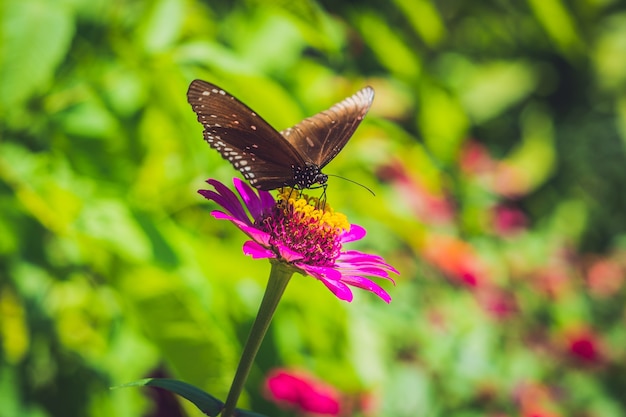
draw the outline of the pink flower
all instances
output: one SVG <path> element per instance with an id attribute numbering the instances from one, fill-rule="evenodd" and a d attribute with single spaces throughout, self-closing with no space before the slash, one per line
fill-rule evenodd
<path id="1" fill-rule="evenodd" d="M 453 205 L 441 190 L 431 187 L 427 187 L 424 180 L 417 174 L 411 173 L 402 160 L 394 160 L 387 165 L 381 167 L 378 171 L 379 177 L 384 181 L 390 182 L 407 205 L 413 212 L 420 221 L 426 224 L 447 224 L 451 223 L 454 217 L 455 213 Z"/>
<path id="2" fill-rule="evenodd" d="M 459 161 L 460 168 L 464 173 L 472 175 L 481 175 L 493 172 L 497 161 L 492 158 L 484 145 L 475 140 L 469 140 L 464 145 L 461 150 Z"/>
<path id="3" fill-rule="evenodd" d="M 521 416 L 524 417 L 561 417 L 558 408 L 558 402 L 555 393 L 548 387 L 540 384 L 532 383 L 528 383 L 518 387 L 517 397 L 520 406 Z"/>
<path id="4" fill-rule="evenodd" d="M 423 252 L 424 258 L 437 267 L 449 277 L 467 285 L 470 287 L 477 287 L 485 284 L 488 280 L 483 266 L 477 256 L 472 246 L 468 243 L 452 236 L 438 235 L 433 234 L 426 237 L 426 243 Z"/>
<path id="5" fill-rule="evenodd" d="M 527 219 L 525 215 L 521 210 L 503 205 L 496 205 L 492 211 L 492 219 L 495 232 L 502 236 L 511 236 L 521 231 L 526 227 Z"/>
<path id="6" fill-rule="evenodd" d="M 475 291 L 475 295 L 478 301 L 485 311 L 490 314 L 493 318 L 500 319 L 505 319 L 510 317 L 517 313 L 519 308 L 514 293 L 499 288 L 494 286 L 485 286 L 484 288 L 480 288 Z"/>
<path id="7" fill-rule="evenodd" d="M 199 190 L 200 194 L 221 206 L 224 211 L 215 210 L 211 214 L 216 218 L 230 221 L 252 239 L 243 244 L 244 253 L 256 259 L 267 258 L 288 264 L 304 275 L 309 275 L 319 280 L 340 299 L 351 302 L 353 295 L 349 286 L 361 288 L 374 293 L 388 303 L 391 299 L 388 293 L 377 284 L 364 276 L 373 276 L 393 281 L 389 276 L 389 271 L 398 274 L 397 270 L 387 263 L 379 256 L 352 250 L 343 251 L 343 244 L 362 239 L 366 233 L 365 229 L 357 225 L 349 223 L 343 214 L 334 212 L 329 205 L 325 204 L 323 209 L 319 208 L 319 200 L 307 196 L 296 190 L 284 189 L 276 201 L 268 191 L 255 190 L 236 177 L 233 181 L 241 200 L 221 182 L 210 179 L 206 181 L 216 190 Z"/>
<path id="8" fill-rule="evenodd" d="M 266 397 L 284 407 L 291 408 L 301 412 L 322 415 L 338 416 L 340 413 L 340 393 L 333 387 L 305 373 L 286 370 L 284 369 L 278 369 L 271 372 L 267 378 L 265 383 L 266 387 Z"/>
<path id="9" fill-rule="evenodd" d="M 596 260 L 588 269 L 587 272 L 587 281 L 591 294 L 599 298 L 606 298 L 618 293 L 624 284 L 624 268 L 616 261 L 609 258 Z"/>

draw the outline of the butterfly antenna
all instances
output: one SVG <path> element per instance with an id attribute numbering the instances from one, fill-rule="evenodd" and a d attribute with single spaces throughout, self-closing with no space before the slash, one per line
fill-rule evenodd
<path id="1" fill-rule="evenodd" d="M 368 187 L 360 183 L 355 181 L 338 175 L 328 174 L 326 175 L 342 179 L 360 186 L 368 191 L 374 196 L 375 196 L 375 193 Z"/>

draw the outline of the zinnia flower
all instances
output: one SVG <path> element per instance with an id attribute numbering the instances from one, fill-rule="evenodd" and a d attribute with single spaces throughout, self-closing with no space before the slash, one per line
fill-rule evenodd
<path id="1" fill-rule="evenodd" d="M 333 387 L 323 382 L 304 372 L 292 371 L 284 369 L 276 369 L 269 374 L 265 382 L 266 396 L 271 400 L 284 407 L 294 409 L 301 412 L 321 415 L 338 416 L 340 412 L 340 393 Z"/>
<path id="2" fill-rule="evenodd" d="M 309 275 L 318 279 L 341 300 L 352 301 L 353 295 L 349 286 L 361 288 L 374 293 L 388 303 L 391 299 L 388 293 L 377 284 L 364 276 L 380 277 L 394 282 L 389 276 L 389 272 L 398 273 L 396 269 L 385 262 L 381 257 L 352 250 L 344 251 L 342 244 L 362 239 L 366 233 L 365 229 L 357 225 L 349 223 L 343 214 L 334 212 L 328 204 L 320 205 L 318 199 L 306 196 L 299 191 L 285 188 L 276 201 L 268 191 L 257 190 L 258 194 L 248 184 L 236 178 L 233 181 L 241 200 L 223 184 L 213 179 L 206 180 L 215 190 L 199 190 L 200 194 L 221 206 L 224 211 L 215 210 L 211 214 L 216 218 L 230 221 L 252 239 L 243 244 L 244 253 L 256 259 L 265 258 L 286 263 L 304 275 Z"/>

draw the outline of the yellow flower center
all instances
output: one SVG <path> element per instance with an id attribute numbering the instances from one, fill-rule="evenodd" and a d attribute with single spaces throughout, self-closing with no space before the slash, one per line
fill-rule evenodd
<path id="1" fill-rule="evenodd" d="M 340 254 L 342 246 L 341 241 L 342 234 L 350 229 L 350 224 L 344 214 L 335 212 L 328 204 L 321 203 L 319 199 L 303 194 L 301 190 L 283 189 L 279 195 L 275 207 L 258 223 L 262 229 L 270 234 L 270 245 L 277 248 L 284 247 L 302 255 L 301 261 L 311 265 L 324 266 L 332 266 Z"/>
<path id="2" fill-rule="evenodd" d="M 346 216 L 342 213 L 335 212 L 327 202 L 322 203 L 319 198 L 308 196 L 300 191 L 285 187 L 278 197 L 279 203 L 283 205 L 283 208 L 291 209 L 295 215 L 308 222 L 312 226 L 314 225 L 328 231 L 339 232 L 349 230 L 350 225 Z"/>

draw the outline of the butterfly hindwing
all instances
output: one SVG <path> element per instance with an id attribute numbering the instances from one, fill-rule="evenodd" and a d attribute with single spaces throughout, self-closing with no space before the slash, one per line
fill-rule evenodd
<path id="1" fill-rule="evenodd" d="M 204 126 L 204 139 L 238 170 L 255 187 L 266 190 L 273 189 L 288 185 L 293 176 L 294 167 L 303 167 L 306 163 L 297 149 L 261 117 L 247 106 L 219 87 L 201 80 L 195 80 L 190 84 L 187 94 L 188 100 L 197 116 L 199 122 Z"/>
<path id="2" fill-rule="evenodd" d="M 369 86 L 362 89 L 353 95 L 334 105 L 330 108 L 311 117 L 305 119 L 296 125 L 281 132 L 284 137 L 294 146 L 307 162 L 315 164 L 321 169 L 333 159 L 342 149 L 356 130 L 371 106 L 374 96 L 374 90 Z"/>

